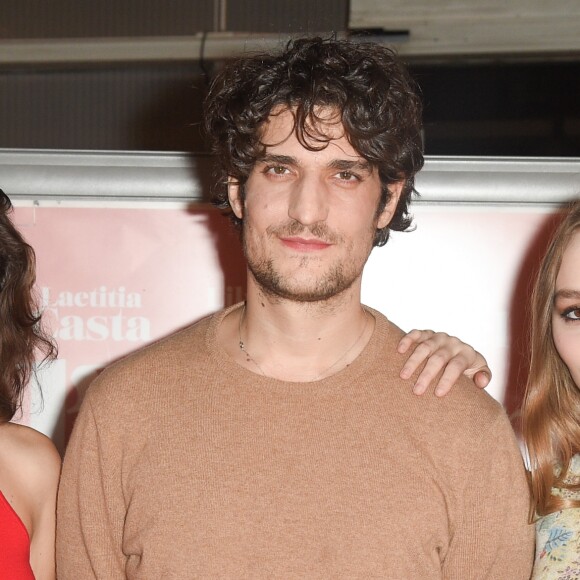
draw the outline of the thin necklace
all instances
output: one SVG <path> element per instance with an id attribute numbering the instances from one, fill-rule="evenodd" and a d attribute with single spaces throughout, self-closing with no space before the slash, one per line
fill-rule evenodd
<path id="1" fill-rule="evenodd" d="M 331 365 L 325 369 L 310 381 L 314 382 L 319 380 L 341 362 L 352 351 L 362 338 L 366 330 L 368 323 L 368 314 L 366 310 L 362 309 L 365 317 L 365 322 L 361 332 L 354 343 Z M 247 356 L 247 362 L 252 362 L 259 371 L 261 375 L 266 376 L 266 374 L 257 362 L 248 351 L 242 337 L 242 326 L 246 310 L 246 303 L 244 303 L 242 312 L 240 316 L 238 329 L 239 339 L 239 348 Z"/>

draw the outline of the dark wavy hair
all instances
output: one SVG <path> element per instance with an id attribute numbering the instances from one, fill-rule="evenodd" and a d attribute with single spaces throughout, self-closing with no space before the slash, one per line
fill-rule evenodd
<path id="1" fill-rule="evenodd" d="M 316 38 L 291 40 L 281 54 L 258 54 L 238 59 L 228 64 L 215 78 L 205 102 L 205 128 L 218 164 L 219 177 L 213 200 L 220 207 L 230 210 L 231 219 L 238 225 L 242 222 L 231 212 L 227 194 L 227 179 L 233 179 L 243 187 L 254 165 L 265 154 L 265 147 L 261 140 L 261 128 L 275 108 L 292 110 L 295 118 L 295 132 L 300 144 L 311 150 L 324 148 L 329 140 L 316 131 L 317 111 L 322 107 L 337 110 L 352 147 L 378 171 L 382 186 L 378 214 L 383 210 L 390 197 L 389 186 L 396 182 L 405 181 L 401 196 L 390 225 L 376 232 L 374 244 L 380 246 L 388 242 L 389 230 L 406 231 L 410 226 L 409 202 L 414 191 L 414 177 L 423 165 L 421 130 L 422 107 L 413 81 L 392 50 L 378 44 Z"/>
<path id="2" fill-rule="evenodd" d="M 32 247 L 27 244 L 12 223 L 9 215 L 12 209 L 10 199 L 0 189 L 0 422 L 6 422 L 13 418 L 17 411 L 21 408 L 24 391 L 34 373 L 36 355 L 40 353 L 43 361 L 50 360 L 56 357 L 56 346 L 53 341 L 42 329 L 40 324 L 41 320 L 34 294 L 35 272 L 35 255 Z"/>

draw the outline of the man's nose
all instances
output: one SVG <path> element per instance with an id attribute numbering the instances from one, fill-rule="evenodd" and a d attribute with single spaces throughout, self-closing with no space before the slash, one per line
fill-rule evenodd
<path id="1" fill-rule="evenodd" d="M 328 216 L 328 192 L 326 186 L 322 180 L 315 177 L 303 176 L 295 183 L 289 202 L 288 214 L 290 218 L 305 225 L 311 225 L 326 220 Z"/>

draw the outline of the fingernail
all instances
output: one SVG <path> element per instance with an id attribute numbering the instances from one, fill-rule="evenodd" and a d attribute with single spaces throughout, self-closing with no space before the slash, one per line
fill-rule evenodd
<path id="1" fill-rule="evenodd" d="M 484 387 L 488 385 L 490 382 L 491 378 L 488 373 L 484 372 L 480 372 L 483 377 L 483 383 Z M 481 378 L 480 380 L 480 384 L 482 382 Z"/>

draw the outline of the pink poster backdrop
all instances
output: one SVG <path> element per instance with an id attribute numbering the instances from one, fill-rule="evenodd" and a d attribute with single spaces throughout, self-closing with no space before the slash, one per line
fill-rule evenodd
<path id="1" fill-rule="evenodd" d="M 241 299 L 245 271 L 237 237 L 227 222 L 215 209 L 191 209 L 166 203 L 155 206 L 134 204 L 130 207 L 16 207 L 15 222 L 37 254 L 37 283 L 47 325 L 58 342 L 59 360 L 40 375 L 44 399 L 42 411 L 37 389 L 32 388 L 32 403 L 26 408 L 22 420 L 51 435 L 61 450 L 68 438 L 85 389 L 98 371 L 111 362 L 220 308 L 225 304 Z"/>
<path id="2" fill-rule="evenodd" d="M 63 450 L 89 381 L 107 364 L 214 311 L 243 298 L 245 267 L 237 236 L 226 219 L 215 209 L 164 202 L 133 202 L 125 204 L 58 204 L 16 207 L 15 222 L 37 252 L 38 286 L 47 322 L 59 344 L 59 360 L 40 375 L 44 396 L 43 406 L 35 388 L 21 420 L 52 436 L 57 445 Z M 385 248 L 374 249 L 363 276 L 363 302 L 383 312 L 404 329 L 430 327 L 460 336 L 486 355 L 495 374 L 489 391 L 513 413 L 517 410 L 527 362 L 525 340 L 530 282 L 554 225 L 555 206 L 511 206 L 503 204 L 456 205 L 417 204 L 414 209 L 417 231 L 394 235 Z"/>

